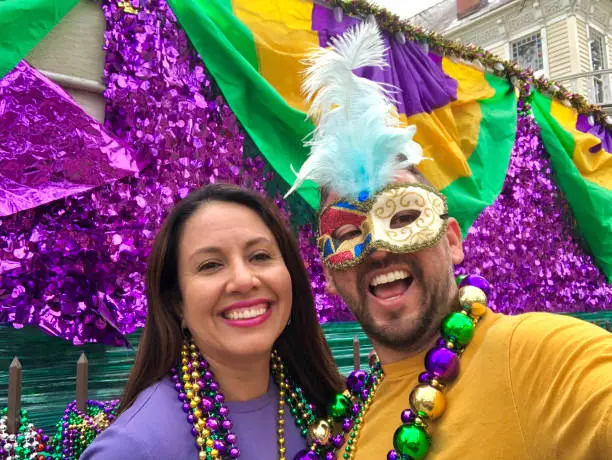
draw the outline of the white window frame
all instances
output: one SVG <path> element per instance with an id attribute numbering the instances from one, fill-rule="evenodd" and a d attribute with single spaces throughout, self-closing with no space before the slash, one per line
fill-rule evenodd
<path id="1" fill-rule="evenodd" d="M 588 48 L 589 52 L 589 61 L 591 65 L 591 70 L 594 70 L 593 67 L 591 45 L 591 30 L 593 30 L 598 34 L 603 37 L 603 51 L 605 55 L 603 61 L 604 65 L 604 69 L 610 69 L 610 58 L 608 37 L 606 33 L 598 27 L 591 24 L 587 24 L 587 34 L 589 46 Z"/>
<path id="2" fill-rule="evenodd" d="M 541 40 L 542 44 L 542 53 L 543 69 L 544 77 L 549 78 L 548 50 L 547 45 L 547 37 L 546 28 L 539 25 L 533 27 L 512 35 L 510 37 L 507 46 L 507 52 L 508 60 L 512 61 L 513 57 L 512 46 L 514 42 L 523 38 L 527 36 L 532 35 L 536 33 L 540 33 Z"/>
<path id="3" fill-rule="evenodd" d="M 588 91 L 592 91 L 593 102 L 600 103 L 608 99 L 612 90 L 612 77 L 604 73 L 603 78 L 591 77 L 593 80 L 589 83 L 593 87 Z M 587 32 L 588 46 L 590 70 L 594 72 L 591 45 L 591 30 L 593 30 L 603 38 L 603 50 L 604 56 L 602 56 L 603 70 L 610 68 L 610 55 L 608 45 L 608 37 L 606 33 L 598 27 L 588 23 L 586 24 Z M 602 89 L 603 93 L 603 100 L 599 101 L 595 96 L 595 78 L 603 85 Z"/>

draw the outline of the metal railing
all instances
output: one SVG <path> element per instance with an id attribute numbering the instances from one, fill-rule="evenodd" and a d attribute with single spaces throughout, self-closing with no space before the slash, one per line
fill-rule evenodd
<path id="1" fill-rule="evenodd" d="M 594 71 L 554 78 L 555 81 L 561 84 L 570 91 L 584 95 L 590 104 L 598 105 L 608 109 L 612 107 L 612 68 Z"/>

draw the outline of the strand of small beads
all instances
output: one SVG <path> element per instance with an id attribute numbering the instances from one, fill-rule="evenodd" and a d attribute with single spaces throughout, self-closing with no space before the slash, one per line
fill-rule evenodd
<path id="1" fill-rule="evenodd" d="M 382 370 L 379 364 L 375 364 L 373 372 L 369 374 L 362 370 L 354 370 L 347 379 L 347 389 L 342 393 L 336 394 L 327 409 L 328 418 L 319 420 L 311 424 L 309 431 L 309 438 L 312 443 L 310 450 L 301 452 L 301 456 L 295 456 L 296 460 L 317 460 L 321 459 L 332 460 L 336 459 L 336 452 L 344 443 L 348 433 L 348 439 L 343 458 L 352 458 L 352 453 L 358 437 L 363 418 L 371 403 L 374 395 L 383 378 Z M 332 433 L 332 427 L 340 427 L 339 432 Z"/>
<path id="2" fill-rule="evenodd" d="M 351 411 L 354 416 L 353 424 L 346 426 L 350 429 L 343 456 L 347 460 L 354 458 L 361 428 L 365 417 L 375 396 L 377 390 L 384 379 L 384 374 L 380 362 L 376 361 L 371 366 L 370 373 L 359 369 L 352 372 L 347 379 L 347 387 L 350 393 L 353 404 Z"/>
<path id="3" fill-rule="evenodd" d="M 56 433 L 52 440 L 52 457 L 57 460 L 77 460 L 83 452 L 103 430 L 105 430 L 116 417 L 119 407 L 119 400 L 114 400 L 104 401 L 88 400 L 85 412 L 80 411 L 77 407 L 76 401 L 73 401 L 67 405 L 62 418 L 58 423 Z"/>
<path id="4" fill-rule="evenodd" d="M 193 342 L 187 342 L 182 347 L 180 368 L 171 368 L 171 373 L 179 399 L 183 404 L 183 409 L 187 414 L 187 421 L 192 427 L 192 433 L 196 439 L 199 460 L 228 459 L 237 459 L 241 455 L 236 436 L 231 430 L 232 426 L 228 410 L 224 403 L 224 398 L 208 364 Z M 335 450 L 343 444 L 345 438 L 340 434 L 331 432 L 332 421 L 316 419 L 314 406 L 307 401 L 301 388 L 291 379 L 279 354 L 274 350 L 271 361 L 271 372 L 279 389 L 277 440 L 280 460 L 286 460 L 285 431 L 285 404 L 288 408 L 302 436 L 308 439 L 311 448 L 302 451 L 295 455 L 293 460 L 335 460 Z"/>
<path id="5" fill-rule="evenodd" d="M 313 406 L 308 403 L 304 397 L 302 389 L 292 384 L 288 376 L 282 359 L 274 349 L 272 354 L 271 371 L 279 389 L 279 397 L 282 402 L 286 402 L 291 414 L 294 418 L 295 422 L 301 433 L 305 438 L 308 434 L 308 426 L 315 421 Z M 285 454 L 284 437 L 284 410 L 279 402 L 278 420 L 279 428 L 278 432 L 279 456 Z"/>
<path id="6" fill-rule="evenodd" d="M 17 434 L 9 434 L 7 417 L 8 409 L 4 408 L 1 413 L 0 420 L 0 459 L 7 460 L 42 460 L 50 458 L 49 447 L 47 443 L 48 437 L 44 434 L 42 429 L 36 429 L 33 424 L 29 422 L 27 411 L 20 409 L 19 429 Z"/>
<path id="7" fill-rule="evenodd" d="M 326 419 L 317 419 L 314 406 L 307 401 L 301 388 L 292 381 L 289 377 L 281 357 L 274 351 L 272 355 L 272 373 L 281 392 L 285 394 L 286 402 L 295 421 L 296 425 L 300 430 L 301 435 L 307 439 L 310 447 L 299 452 L 294 456 L 294 460 L 334 460 L 336 451 L 344 442 L 343 434 L 333 431 L 337 426 L 332 418 Z"/>
<path id="8" fill-rule="evenodd" d="M 236 444 L 236 436 L 232 431 L 232 423 L 228 416 L 230 412 L 224 403 L 225 398 L 209 367 L 208 363 L 201 355 L 193 342 L 182 344 L 180 369 L 172 368 L 171 373 L 178 394 L 178 398 L 183 404 L 183 409 L 187 416 L 187 421 L 192 427 L 191 431 L 195 439 L 198 450 L 198 458 L 202 460 L 225 459 L 236 459 L 240 457 L 240 451 Z"/>
<path id="9" fill-rule="evenodd" d="M 387 454 L 387 460 L 421 460 L 426 456 L 431 444 L 428 423 L 439 418 L 445 412 L 446 402 L 443 390 L 458 377 L 459 369 L 459 359 L 473 337 L 476 325 L 486 312 L 487 298 L 490 284 L 482 277 L 475 274 L 458 278 L 460 311 L 451 313 L 443 319 L 441 327 L 441 339 L 425 356 L 425 371 L 419 375 L 418 384 L 412 391 L 409 398 L 410 407 L 402 411 L 401 416 L 402 425 L 395 431 L 393 438 L 394 449 Z"/>
<path id="10" fill-rule="evenodd" d="M 279 452 L 279 460 L 286 460 L 286 455 L 285 437 L 284 418 L 285 410 L 284 412 L 285 398 L 290 389 L 289 385 L 284 383 L 286 376 L 284 366 L 282 365 L 282 361 L 274 350 L 272 355 L 273 363 L 276 361 L 278 374 L 279 373 L 277 382 L 280 382 L 279 387 L 279 398 L 277 416 L 277 422 L 278 426 L 277 431 L 277 440 Z M 293 409 L 291 409 L 291 410 L 293 414 Z M 273 368 L 274 364 L 272 364 Z"/>

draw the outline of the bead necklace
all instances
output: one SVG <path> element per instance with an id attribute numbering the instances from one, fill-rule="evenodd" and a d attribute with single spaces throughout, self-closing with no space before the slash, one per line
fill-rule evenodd
<path id="1" fill-rule="evenodd" d="M 88 400 L 84 411 L 79 410 L 75 400 L 68 404 L 60 421 L 57 425 L 57 430 L 52 443 L 53 448 L 52 453 L 54 459 L 60 460 L 78 460 L 84 451 L 100 433 L 108 427 L 116 417 L 119 407 L 119 400 L 103 401 Z"/>
<path id="2" fill-rule="evenodd" d="M 29 459 L 36 460 L 44 460 L 51 457 L 49 441 L 48 437 L 44 434 L 42 429 L 35 428 L 33 424 L 29 422 L 27 411 L 21 408 L 19 412 L 19 426 L 17 434 L 8 434 L 8 408 L 5 408 L 0 411 L 0 459 L 11 460 Z"/>
<path id="3" fill-rule="evenodd" d="M 347 441 L 343 458 L 348 460 L 353 458 L 355 454 L 361 428 L 366 415 L 378 388 L 384 379 L 384 374 L 381 367 L 380 362 L 376 361 L 371 367 L 370 374 L 370 381 L 373 382 L 368 385 L 369 391 L 367 395 L 367 398 L 363 403 L 358 414 L 355 418 L 354 424 Z M 355 370 L 349 376 L 349 378 L 360 378 L 360 370 Z"/>
<path id="4" fill-rule="evenodd" d="M 279 460 L 286 460 L 285 453 L 286 451 L 284 433 L 284 409 L 285 399 L 286 393 L 289 388 L 283 381 L 285 377 L 283 368 L 281 368 L 276 371 L 279 372 L 279 396 L 277 416 L 277 423 L 278 427 L 277 432 L 277 438 L 279 453 Z M 273 352 L 273 358 L 275 357 Z"/>
<path id="5" fill-rule="evenodd" d="M 232 423 L 229 417 L 229 409 L 224 405 L 225 398 L 207 362 L 199 352 L 197 347 L 191 340 L 182 346 L 180 367 L 171 369 L 172 379 L 185 412 L 198 448 L 198 460 L 237 459 L 241 454 L 237 444 L 237 437 L 232 431 Z M 279 389 L 277 428 L 277 437 L 279 460 L 286 460 L 284 406 L 288 407 L 302 436 L 309 440 L 310 448 L 300 451 L 293 460 L 335 460 L 335 452 L 344 442 L 344 435 L 332 432 L 332 420 L 316 419 L 314 407 L 306 399 L 302 389 L 293 382 L 288 373 L 280 355 L 273 350 L 271 362 L 271 373 Z M 344 425 L 345 432 L 350 430 L 350 425 Z"/>
<path id="6" fill-rule="evenodd" d="M 419 383 L 413 389 L 409 397 L 410 407 L 402 411 L 401 416 L 402 425 L 395 431 L 393 438 L 394 448 L 387 455 L 387 460 L 419 460 L 425 458 L 431 443 L 428 422 L 439 418 L 445 411 L 446 403 L 443 391 L 447 385 L 455 380 L 459 371 L 459 359 L 474 335 L 475 326 L 486 312 L 487 298 L 489 284 L 483 277 L 476 275 L 458 277 L 460 311 L 451 313 L 444 318 L 441 325 L 441 337 L 435 347 L 428 351 L 425 357 L 426 371 L 420 374 L 418 379 Z M 363 422 L 378 387 L 384 378 L 384 374 L 379 362 L 375 361 L 369 373 L 362 370 L 354 370 L 347 379 L 348 395 L 336 395 L 336 401 L 343 396 L 347 399 L 337 406 L 343 407 L 352 403 L 360 406 L 353 409 L 355 419 L 346 444 L 343 459 L 352 460 L 356 452 L 356 445 Z"/>

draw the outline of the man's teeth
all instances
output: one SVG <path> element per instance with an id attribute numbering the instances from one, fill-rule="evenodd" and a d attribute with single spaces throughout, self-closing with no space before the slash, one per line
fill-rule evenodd
<path id="1" fill-rule="evenodd" d="M 395 270 L 395 271 L 388 273 L 378 275 L 372 279 L 369 286 L 374 287 L 383 284 L 403 279 L 407 279 L 410 276 L 408 272 L 403 270 Z"/>
<path id="2" fill-rule="evenodd" d="M 243 309 L 235 309 L 228 312 L 224 313 L 224 315 L 227 319 L 234 320 L 240 320 L 251 319 L 262 315 L 266 312 L 268 307 L 264 305 L 260 306 L 256 306 Z"/>

